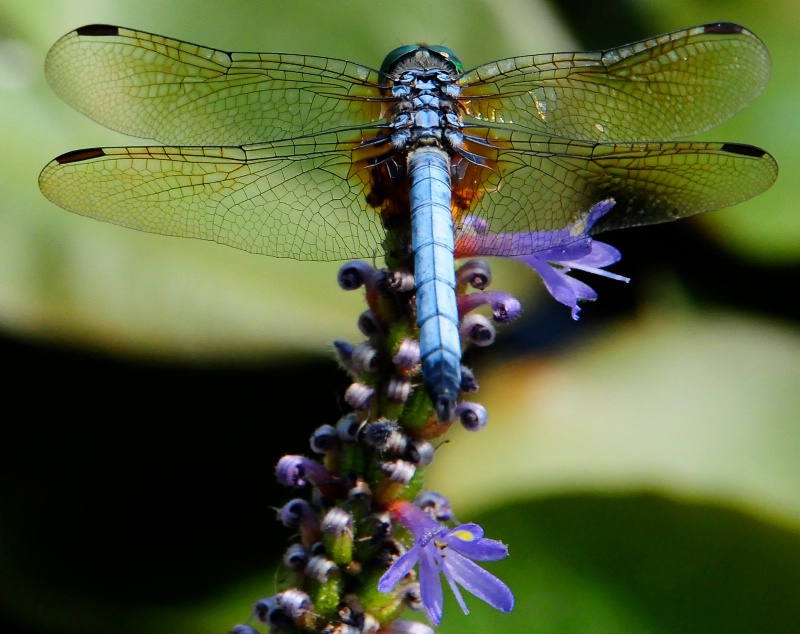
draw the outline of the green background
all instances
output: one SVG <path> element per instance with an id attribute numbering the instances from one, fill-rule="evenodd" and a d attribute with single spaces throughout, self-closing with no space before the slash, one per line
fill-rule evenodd
<path id="1" fill-rule="evenodd" d="M 331 339 L 358 340 L 355 319 L 364 308 L 361 295 L 337 290 L 334 265 L 266 259 L 209 244 L 142 234 L 68 214 L 49 203 L 36 189 L 37 172 L 53 157 L 74 148 L 138 143 L 93 123 L 60 101 L 46 84 L 42 69 L 46 51 L 63 33 L 86 23 L 120 24 L 224 49 L 310 53 L 375 65 L 395 46 L 419 41 L 451 47 L 468 67 L 516 54 L 609 47 L 690 25 L 719 20 L 741 22 L 765 40 L 773 57 L 773 78 L 765 93 L 740 115 L 702 138 L 757 144 L 774 154 L 782 172 L 771 191 L 743 205 L 673 225 L 610 234 L 603 239 L 622 249 L 623 259 L 613 270 L 633 278 L 630 285 L 590 280 L 601 296 L 575 324 L 524 265 L 497 264 L 495 287 L 515 291 L 526 309 L 522 320 L 500 331 L 497 346 L 471 354 L 491 423 L 479 436 L 456 430 L 431 469 L 430 486 L 451 497 L 460 521 L 478 521 L 510 547 L 510 559 L 487 566 L 511 585 L 518 602 L 512 615 L 499 615 L 473 599 L 469 618 L 450 600 L 440 632 L 800 632 L 800 314 L 796 305 L 800 235 L 796 206 L 800 160 L 800 80 L 800 6 L 789 0 L 769 2 L 651 0 L 647 2 L 421 1 L 391 2 L 51 1 L 0 4 L 0 195 L 0 355 L 3 432 L 0 451 L 0 631 L 13 633 L 222 632 L 246 618 L 253 600 L 274 591 L 274 565 L 289 536 L 275 525 L 272 507 L 285 498 L 272 482 L 273 464 L 282 453 L 301 453 L 314 426 L 336 421 L 346 380 L 329 359 Z"/>

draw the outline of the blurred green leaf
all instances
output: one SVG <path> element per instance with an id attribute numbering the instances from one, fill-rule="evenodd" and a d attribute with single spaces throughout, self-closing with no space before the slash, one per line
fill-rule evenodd
<path id="1" fill-rule="evenodd" d="M 800 261 L 800 223 L 797 219 L 796 184 L 800 178 L 800 130 L 794 123 L 800 98 L 800 85 L 797 81 L 796 62 L 800 46 L 800 5 L 790 0 L 779 0 L 766 5 L 752 2 L 721 0 L 698 2 L 694 0 L 652 0 L 635 7 L 655 30 L 671 30 L 695 24 L 722 21 L 737 22 L 747 27 L 764 40 L 772 57 L 773 73 L 766 91 L 741 113 L 725 124 L 702 135 L 704 139 L 741 142 L 759 146 L 769 151 L 777 160 L 780 171 L 777 183 L 763 195 L 724 211 L 702 216 L 700 220 L 726 246 L 746 258 L 775 264 Z"/>
<path id="2" fill-rule="evenodd" d="M 475 369 L 481 380 L 480 402 L 490 411 L 489 426 L 476 437 L 460 431 L 439 451 L 428 485 L 449 494 L 457 509 L 476 509 L 497 501 L 537 492 L 655 488 L 739 504 L 800 524 L 800 434 L 797 429 L 800 416 L 800 338 L 796 331 L 778 324 L 731 314 L 693 311 L 663 287 L 653 289 L 662 298 L 637 320 L 610 328 L 592 340 L 549 359 L 521 359 L 495 368 Z M 477 471 L 474 464 L 492 465 Z"/>
<path id="3" fill-rule="evenodd" d="M 504 506 L 487 515 L 482 522 L 490 536 L 501 536 L 510 546 L 510 559 L 489 568 L 515 590 L 516 608 L 510 615 L 500 615 L 476 600 L 468 601 L 472 613 L 465 618 L 452 600 L 447 603 L 441 634 L 498 631 L 552 633 L 710 633 L 795 632 L 800 630 L 800 605 L 794 598 L 800 579 L 800 535 L 735 511 L 703 504 L 680 502 L 653 495 L 609 496 L 576 495 Z"/>

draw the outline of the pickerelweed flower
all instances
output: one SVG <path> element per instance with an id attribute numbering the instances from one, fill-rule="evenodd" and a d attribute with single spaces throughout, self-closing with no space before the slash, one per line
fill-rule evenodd
<path id="1" fill-rule="evenodd" d="M 446 579 L 464 613 L 470 613 L 458 588 L 459 585 L 494 608 L 507 613 L 513 609 L 514 599 L 510 590 L 503 582 L 475 564 L 474 561 L 493 561 L 503 559 L 509 554 L 506 546 L 495 540 L 485 538 L 481 527 L 476 524 L 463 524 L 451 529 L 437 521 L 413 504 L 402 500 L 390 505 L 389 512 L 393 519 L 408 529 L 414 537 L 413 547 L 396 561 L 378 582 L 378 589 L 382 592 L 391 592 L 409 573 L 415 566 L 419 565 L 419 581 L 422 601 L 429 618 L 437 626 L 441 621 L 443 605 L 443 595 L 440 574 Z"/>
<path id="2" fill-rule="evenodd" d="M 616 263 L 622 256 L 617 249 L 605 243 L 594 240 L 590 235 L 591 229 L 598 220 L 612 209 L 615 203 L 614 199 L 606 199 L 594 205 L 585 217 L 561 230 L 524 233 L 488 233 L 488 224 L 472 216 L 463 218 L 461 229 L 456 238 L 456 252 L 460 257 L 487 256 L 510 257 L 524 262 L 537 271 L 551 295 L 559 302 L 571 308 L 572 319 L 577 319 L 580 311 L 578 301 L 591 301 L 597 299 L 597 293 L 587 284 L 568 275 L 571 270 L 576 269 L 629 283 L 628 278 L 605 271 L 603 267 Z"/>

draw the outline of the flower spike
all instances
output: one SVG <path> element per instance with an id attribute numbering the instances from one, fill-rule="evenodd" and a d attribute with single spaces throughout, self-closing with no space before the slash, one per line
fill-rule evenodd
<path id="1" fill-rule="evenodd" d="M 335 356 L 352 381 L 342 397 L 351 410 L 335 422 L 317 423 L 308 443 L 315 458 L 285 454 L 275 468 L 276 479 L 299 495 L 277 510 L 279 521 L 293 533 L 284 555 L 278 594 L 261 599 L 236 634 L 290 631 L 299 634 L 434 634 L 430 625 L 398 620 L 406 609 L 426 612 L 432 624 L 438 625 L 442 618 L 443 576 L 465 613 L 464 589 L 501 611 L 510 611 L 515 603 L 509 587 L 475 563 L 506 558 L 508 549 L 500 542 L 485 538 L 476 524 L 458 524 L 447 497 L 423 490 L 425 472 L 457 419 L 467 430 L 478 431 L 486 425 L 487 411 L 476 402 L 453 402 L 453 415 L 444 423 L 424 386 L 413 267 L 400 251 L 400 260 L 381 270 L 359 260 L 341 267 L 338 278 L 341 289 L 362 291 L 368 307 L 357 320 L 364 339 L 360 342 L 334 341 Z M 515 318 L 521 311 L 520 302 L 504 291 L 487 289 L 492 280 L 490 267 L 483 260 L 471 260 L 459 266 L 456 275 L 457 330 L 462 348 L 491 345 L 501 325 Z M 452 399 L 478 391 L 479 385 L 473 371 L 461 364 L 459 388 Z M 398 525 L 408 529 L 395 535 Z M 406 575 L 418 567 L 415 578 Z"/>

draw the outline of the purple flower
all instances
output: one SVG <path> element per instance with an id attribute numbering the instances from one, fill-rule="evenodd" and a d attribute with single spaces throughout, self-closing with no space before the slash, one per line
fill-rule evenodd
<path id="1" fill-rule="evenodd" d="M 441 524 L 410 502 L 398 501 L 389 506 L 389 512 L 393 519 L 408 529 L 414 537 L 414 545 L 407 553 L 401 556 L 379 580 L 378 589 L 382 592 L 390 592 L 418 563 L 421 599 L 430 620 L 435 625 L 440 624 L 443 607 L 443 596 L 440 573 L 444 576 L 465 614 L 469 613 L 458 586 L 459 585 L 494 608 L 506 613 L 511 611 L 514 605 L 513 595 L 504 583 L 477 565 L 473 561 L 493 561 L 505 558 L 509 554 L 506 546 L 495 540 L 484 538 L 482 528 L 476 524 L 463 524 L 451 529 Z"/>
<path id="2" fill-rule="evenodd" d="M 608 199 L 595 204 L 584 217 L 561 230 L 523 233 L 488 233 L 488 225 L 484 220 L 472 217 L 465 217 L 456 240 L 456 252 L 459 257 L 470 257 L 476 255 L 510 257 L 524 262 L 539 273 L 547 289 L 556 300 L 572 309 L 572 319 L 578 319 L 579 308 L 578 301 L 591 301 L 597 299 L 597 293 L 586 284 L 569 276 L 571 270 L 576 269 L 626 282 L 628 278 L 601 270 L 621 259 L 621 253 L 612 246 L 592 239 L 589 234 L 594 224 L 614 207 L 615 200 Z"/>

